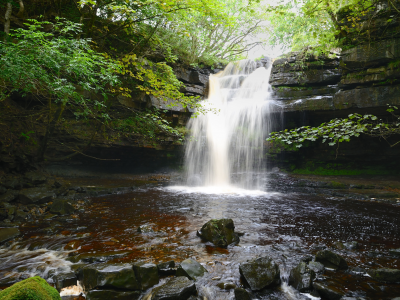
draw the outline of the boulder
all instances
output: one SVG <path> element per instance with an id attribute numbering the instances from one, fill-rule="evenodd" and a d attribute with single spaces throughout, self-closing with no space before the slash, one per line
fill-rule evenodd
<path id="1" fill-rule="evenodd" d="M 118 300 L 137 300 L 141 297 L 141 292 L 139 291 L 130 291 L 112 290 L 107 289 L 103 290 L 90 290 L 90 291 L 86 293 L 86 300 L 109 300 L 113 299 Z"/>
<path id="2" fill-rule="evenodd" d="M 2 195 L 0 197 L 0 202 L 11 202 L 17 197 L 16 192 L 12 191 L 8 190 L 10 191 L 8 191 Z"/>
<path id="3" fill-rule="evenodd" d="M 348 266 L 345 260 L 339 255 L 328 250 L 321 250 L 323 251 L 319 251 L 316 255 L 316 261 L 322 263 L 326 268 L 330 268 L 336 270 L 345 270 L 349 267 Z"/>
<path id="4" fill-rule="evenodd" d="M 38 185 L 43 184 L 47 182 L 47 178 L 43 174 L 39 172 L 32 171 L 30 172 L 25 173 L 24 178 L 26 181 L 34 185 Z"/>
<path id="5" fill-rule="evenodd" d="M 14 284 L 12 286 L 0 291 L 0 299 L 5 300 L 28 299 L 53 300 L 62 300 L 57 290 L 49 285 L 45 280 L 37 276 L 36 277 L 32 277 Z"/>
<path id="6" fill-rule="evenodd" d="M 308 268 L 318 274 L 321 273 L 323 273 L 325 269 L 324 265 L 318 262 L 317 262 L 312 261 L 308 263 Z"/>
<path id="7" fill-rule="evenodd" d="M 235 298 L 235 300 L 250 300 L 252 299 L 250 293 L 244 289 L 242 288 L 235 288 L 234 292 Z"/>
<path id="8" fill-rule="evenodd" d="M 278 265 L 271 258 L 267 257 L 262 257 L 240 264 L 239 269 L 240 273 L 253 291 L 261 290 L 261 289 L 278 285 L 280 282 L 280 270 Z"/>
<path id="9" fill-rule="evenodd" d="M 169 261 L 167 262 L 159 263 L 157 266 L 159 274 L 162 275 L 175 275 L 176 271 L 177 270 L 176 265 L 174 261 Z"/>
<path id="10" fill-rule="evenodd" d="M 18 228 L 12 227 L 10 228 L 0 228 L 0 244 L 1 244 L 10 240 L 11 240 L 20 235 L 20 232 Z"/>
<path id="11" fill-rule="evenodd" d="M 204 273 L 208 272 L 203 266 L 194 260 L 192 259 L 187 259 L 183 261 L 182 261 L 178 268 L 176 272 L 176 276 L 185 276 L 192 280 L 196 280 L 196 279 L 201 277 L 205 274 Z"/>
<path id="12" fill-rule="evenodd" d="M 29 188 L 23 190 L 19 192 L 18 197 L 18 202 L 24 204 L 44 204 L 52 201 L 56 196 L 55 192 L 45 190 L 42 188 Z"/>
<path id="13" fill-rule="evenodd" d="M 56 287 L 56 288 L 59 292 L 60 290 L 66 287 L 77 285 L 77 277 L 75 273 L 76 272 L 69 272 L 67 273 L 60 273 L 56 275 L 54 275 L 53 279 L 55 283 Z"/>
<path id="14" fill-rule="evenodd" d="M 300 262 L 295 268 L 291 270 L 289 280 L 289 284 L 293 286 L 293 287 L 301 292 L 306 291 L 312 289 L 312 282 L 314 279 L 316 275 L 314 271 L 310 269 L 306 263 L 304 262 Z"/>
<path id="15" fill-rule="evenodd" d="M 131 264 L 113 264 L 102 263 L 96 264 L 89 265 L 81 269 L 78 276 L 80 282 L 85 292 L 97 288 L 125 289 L 130 290 L 141 290 L 141 285 L 137 279 L 134 271 Z"/>
<path id="16" fill-rule="evenodd" d="M 381 269 L 377 269 L 369 270 L 367 273 L 373 278 L 379 281 L 384 282 L 391 283 L 395 283 L 400 282 L 400 269 L 380 268 Z"/>
<path id="17" fill-rule="evenodd" d="M 50 212 L 54 214 L 64 215 L 67 214 L 72 214 L 75 210 L 75 209 L 72 205 L 68 203 L 68 200 L 67 200 L 58 199 L 54 201 L 50 208 Z"/>
<path id="18" fill-rule="evenodd" d="M 158 269 L 156 265 L 152 263 L 140 262 L 136 262 L 138 263 L 133 264 L 133 269 L 136 277 L 142 290 L 145 290 L 159 283 L 159 280 Z"/>
<path id="19" fill-rule="evenodd" d="M 193 281 L 189 280 L 186 276 L 180 276 L 171 279 L 166 283 L 154 289 L 152 300 L 187 300 L 191 296 L 196 294 L 196 287 Z"/>
<path id="20" fill-rule="evenodd" d="M 197 235 L 206 240 L 212 242 L 216 246 L 225 248 L 229 245 L 233 243 L 239 243 L 240 240 L 238 234 L 234 232 L 235 227 L 232 219 L 213 219 L 203 225 L 200 231 L 197 232 Z"/>
<path id="21" fill-rule="evenodd" d="M 15 213 L 14 218 L 16 222 L 23 222 L 27 220 L 30 215 L 22 210 L 21 209 L 17 209 Z"/>
<path id="22" fill-rule="evenodd" d="M 322 299 L 333 300 L 340 300 L 345 294 L 345 293 L 334 285 L 330 284 L 327 282 L 314 282 L 313 285 L 314 289 L 318 292 L 321 297 L 322 295 Z"/>
<path id="23" fill-rule="evenodd" d="M 0 187 L 0 195 L 2 195 L 6 193 L 7 191 L 7 189 L 5 187 L 1 186 Z"/>

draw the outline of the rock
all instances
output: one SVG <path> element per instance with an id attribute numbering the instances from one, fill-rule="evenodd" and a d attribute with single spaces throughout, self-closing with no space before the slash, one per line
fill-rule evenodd
<path id="1" fill-rule="evenodd" d="M 235 298 L 235 300 L 250 300 L 252 299 L 250 293 L 244 289 L 242 288 L 235 288 L 234 292 Z"/>
<path id="2" fill-rule="evenodd" d="M 70 272 L 66 273 L 61 273 L 54 276 L 53 279 L 55 283 L 56 287 L 56 288 L 59 292 L 60 290 L 66 287 L 77 285 L 77 277 L 75 273 L 76 272 Z"/>
<path id="3" fill-rule="evenodd" d="M 221 289 L 229 290 L 231 289 L 235 289 L 236 287 L 237 286 L 233 283 L 229 282 L 221 282 L 216 285 Z"/>
<path id="4" fill-rule="evenodd" d="M 54 192 L 50 191 L 43 190 L 43 188 L 28 188 L 30 189 L 25 189 L 18 193 L 18 202 L 24 204 L 44 204 L 52 201 L 56 196 Z"/>
<path id="5" fill-rule="evenodd" d="M 35 299 L 58 300 L 62 300 L 57 290 L 49 285 L 45 280 L 37 276 L 35 276 L 19 282 L 1 291 L 0 292 L 0 299 Z"/>
<path id="6" fill-rule="evenodd" d="M 116 258 L 121 258 L 126 256 L 130 254 L 132 252 L 126 251 L 110 251 L 110 252 L 88 253 L 84 253 L 76 255 L 75 253 L 70 253 L 71 256 L 66 259 L 71 262 L 76 263 L 80 261 L 87 263 L 91 263 L 106 262 Z"/>
<path id="7" fill-rule="evenodd" d="M 240 240 L 238 235 L 234 231 L 234 224 L 232 219 L 213 219 L 208 222 L 202 226 L 201 230 L 197 232 L 197 235 L 206 240 L 212 242 L 216 246 L 225 248 L 229 245 L 233 243 L 239 243 Z"/>
<path id="8" fill-rule="evenodd" d="M 134 290 L 140 290 L 141 288 L 140 284 L 135 275 L 132 265 L 128 264 L 113 264 L 102 263 L 96 264 L 89 265 L 81 269 L 78 276 L 80 282 L 85 292 L 97 288 L 110 288 Z"/>
<path id="9" fill-rule="evenodd" d="M 11 240 L 20 235 L 20 232 L 18 228 L 12 227 L 10 228 L 0 228 L 0 244 L 1 244 L 10 240 Z"/>
<path id="10" fill-rule="evenodd" d="M 332 285 L 326 282 L 314 282 L 313 285 L 314 289 L 321 295 L 323 299 L 332 300 L 339 300 L 343 297 L 345 293 L 339 289 Z"/>
<path id="11" fill-rule="evenodd" d="M 90 290 L 90 291 L 86 293 L 86 300 L 109 300 L 113 299 L 118 300 L 137 300 L 141 297 L 141 292 L 139 291 L 129 291 L 113 290 L 106 289 L 102 290 Z"/>
<path id="12" fill-rule="evenodd" d="M 345 297 L 340 298 L 340 300 L 366 300 L 365 298 L 359 297 L 349 297 L 345 296 Z M 400 298 L 398 299 L 400 300 Z"/>
<path id="13" fill-rule="evenodd" d="M 30 183 L 34 185 L 38 185 L 43 184 L 47 182 L 47 178 L 41 173 L 33 171 L 25 173 L 24 178 L 26 180 Z"/>
<path id="14" fill-rule="evenodd" d="M 400 282 L 400 269 L 399 269 L 379 268 L 381 269 L 377 269 L 369 270 L 367 273 L 373 278 L 379 281 L 384 282 L 391 283 L 395 283 Z"/>
<path id="15" fill-rule="evenodd" d="M 80 241 L 74 240 L 76 241 L 71 241 L 66 245 L 64 246 L 64 250 L 70 251 L 68 250 L 74 250 L 78 249 L 80 245 Z"/>
<path id="16" fill-rule="evenodd" d="M 140 226 L 139 226 L 137 230 L 140 233 L 153 233 L 154 231 L 154 229 L 153 229 L 151 224 L 145 224 Z"/>
<path id="17" fill-rule="evenodd" d="M 19 222 L 23 222 L 27 220 L 28 216 L 28 214 L 23 211 L 24 210 L 19 209 L 17 210 L 16 211 L 14 216 L 15 220 L 15 221 Z"/>
<path id="18" fill-rule="evenodd" d="M 68 203 L 68 200 L 64 200 L 58 199 L 56 200 L 54 200 L 54 201 L 50 208 L 50 212 L 54 214 L 64 215 L 67 214 L 72 214 L 75 210 L 75 209 L 72 205 Z"/>
<path id="19" fill-rule="evenodd" d="M 321 250 L 323 251 L 319 251 L 316 255 L 316 260 L 317 262 L 321 262 L 326 268 L 331 268 L 337 270 L 344 270 L 348 268 L 348 266 L 345 260 L 339 255 L 328 250 Z"/>
<path id="20" fill-rule="evenodd" d="M 164 262 L 157 265 L 158 271 L 160 275 L 175 275 L 177 269 L 174 261 L 167 261 L 169 262 Z"/>
<path id="21" fill-rule="evenodd" d="M 15 190 L 19 190 L 22 189 L 23 185 L 21 178 L 10 178 L 10 179 L 5 182 L 4 181 L 4 186 L 9 189 Z"/>
<path id="22" fill-rule="evenodd" d="M 318 262 L 314 262 L 312 261 L 308 263 L 308 268 L 316 273 L 323 273 L 325 269 L 324 265 Z"/>
<path id="23" fill-rule="evenodd" d="M 308 84 L 334 84 L 339 82 L 341 78 L 341 74 L 339 70 L 331 69 L 324 70 L 307 70 L 296 72 L 286 72 L 271 74 L 270 81 L 271 86 L 286 86 Z"/>
<path id="24" fill-rule="evenodd" d="M 186 276 L 180 276 L 171 279 L 166 283 L 154 289 L 152 300 L 187 300 L 191 296 L 196 294 L 196 287 L 193 281 L 189 280 Z"/>
<path id="25" fill-rule="evenodd" d="M 264 288 L 278 285 L 280 282 L 280 272 L 279 267 L 271 258 L 267 257 L 262 257 L 243 263 L 241 263 L 239 267 L 239 271 L 250 287 L 254 291 L 260 290 Z"/>
<path id="26" fill-rule="evenodd" d="M 314 271 L 308 267 L 306 263 L 304 262 L 300 262 L 295 268 L 291 270 L 289 280 L 289 284 L 293 286 L 293 287 L 301 292 L 309 290 L 312 288 L 312 282 L 314 279 L 316 275 Z"/>
<path id="27" fill-rule="evenodd" d="M 203 276 L 205 272 L 208 272 L 203 266 L 194 260 L 192 259 L 187 259 L 183 261 L 182 261 L 178 268 L 176 272 L 176 276 L 185 276 L 192 280 L 195 280 Z"/>
<path id="28" fill-rule="evenodd" d="M 17 196 L 15 192 L 13 191 L 7 191 L 6 193 L 0 196 L 0 203 L 3 202 L 12 202 Z"/>
<path id="29" fill-rule="evenodd" d="M 392 256 L 399 257 L 400 257 L 400 248 L 396 249 L 390 249 L 389 252 Z"/>
<path id="30" fill-rule="evenodd" d="M 142 290 L 145 290 L 159 283 L 159 279 L 158 270 L 157 266 L 155 264 L 142 262 L 138 262 L 138 263 L 133 264 L 133 268 L 136 277 Z"/>
<path id="31" fill-rule="evenodd" d="M 7 191 L 7 189 L 5 187 L 1 186 L 0 186 L 0 195 L 2 195 L 6 193 Z M 1 203 L 1 199 L 0 201 Z"/>

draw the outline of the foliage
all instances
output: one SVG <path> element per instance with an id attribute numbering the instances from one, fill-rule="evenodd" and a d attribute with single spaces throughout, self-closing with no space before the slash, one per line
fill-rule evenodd
<path id="1" fill-rule="evenodd" d="M 57 290 L 49 285 L 45 280 L 37 276 L 36 277 L 32 277 L 19 282 L 11 286 L 0 292 L 0 299 L 5 300 L 62 300 Z"/>
<path id="2" fill-rule="evenodd" d="M 278 141 L 299 148 L 303 146 L 304 142 L 309 141 L 313 142 L 322 137 L 322 143 L 328 142 L 329 146 L 339 145 L 342 142 L 349 142 L 351 138 L 358 137 L 362 134 L 366 134 L 372 136 L 385 138 L 391 135 L 400 133 L 400 117 L 394 113 L 398 108 L 395 106 L 390 106 L 387 110 L 395 119 L 389 123 L 382 122 L 384 121 L 373 115 L 368 114 L 364 115 L 356 114 L 351 114 L 346 118 L 342 119 L 338 118 L 332 120 L 327 123 L 323 123 L 317 127 L 304 126 L 290 130 L 286 129 L 283 131 L 271 133 L 267 141 L 274 142 Z"/>
<path id="3" fill-rule="evenodd" d="M 20 92 L 24 97 L 28 95 L 53 101 L 60 104 L 73 106 L 76 117 L 92 115 L 96 112 L 99 112 L 95 115 L 107 119 L 107 115 L 104 111 L 105 106 L 104 102 L 109 94 L 108 87 L 120 84 L 115 72 L 118 67 L 114 62 L 97 53 L 90 48 L 88 39 L 77 39 L 73 36 L 80 32 L 80 25 L 59 18 L 56 24 L 34 20 L 30 20 L 31 23 L 26 23 L 27 29 L 20 28 L 13 31 L 10 35 L 16 42 L 9 40 L 0 43 L 0 84 L 2 88 L 0 92 L 1 99 L 14 92 Z M 103 100 L 85 98 L 83 91 L 102 95 Z M 53 32 L 44 32 L 40 30 L 45 25 L 53 25 Z"/>
<path id="4" fill-rule="evenodd" d="M 335 48 L 341 47 L 348 36 L 356 36 L 361 35 L 366 36 L 365 27 L 361 21 L 371 11 L 375 9 L 375 0 L 354 0 L 346 1 L 336 0 L 332 1 L 322 0 L 290 0 L 270 7 L 269 19 L 273 29 L 270 33 L 270 42 L 275 45 L 282 45 L 286 49 L 290 49 L 296 51 L 309 46 L 315 54 L 326 53 Z M 343 17 L 345 12 L 346 18 Z"/>

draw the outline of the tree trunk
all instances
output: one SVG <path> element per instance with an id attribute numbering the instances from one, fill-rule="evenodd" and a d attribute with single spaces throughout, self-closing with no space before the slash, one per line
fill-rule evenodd
<path id="1" fill-rule="evenodd" d="M 19 0 L 19 5 L 20 7 L 18 12 L 17 15 L 18 18 L 23 18 L 24 13 L 25 11 L 24 4 L 22 0 Z"/>
<path id="2" fill-rule="evenodd" d="M 7 2 L 6 7 L 5 18 L 4 27 L 4 31 L 7 37 L 8 33 L 9 35 L 10 27 L 10 21 L 12 10 L 12 6 L 11 2 Z"/>

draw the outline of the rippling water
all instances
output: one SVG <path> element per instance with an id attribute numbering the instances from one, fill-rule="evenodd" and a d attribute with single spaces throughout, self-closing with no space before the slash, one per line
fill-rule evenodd
<path id="1" fill-rule="evenodd" d="M 261 255 L 271 255 L 280 266 L 283 279 L 287 278 L 289 272 L 303 256 L 316 253 L 324 245 L 330 247 L 337 241 L 358 241 L 360 249 L 353 251 L 340 251 L 351 266 L 358 266 L 365 269 L 383 267 L 400 268 L 400 261 L 387 255 L 390 248 L 400 248 L 400 208 L 391 205 L 342 199 L 308 194 L 250 191 L 229 187 L 204 189 L 174 186 L 143 188 L 131 193 L 93 198 L 85 210 L 79 211 L 76 215 L 48 221 L 28 223 L 21 228 L 23 236 L 11 246 L 0 248 L 0 284 L 4 286 L 36 274 L 46 277 L 53 273 L 68 271 L 73 264 L 65 259 L 72 253 L 62 248 L 71 241 L 79 241 L 79 253 L 98 253 L 114 251 L 128 251 L 128 255 L 122 258 L 116 258 L 110 262 L 126 262 L 144 259 L 155 263 L 170 260 L 180 261 L 191 257 L 204 264 L 210 273 L 199 281 L 199 293 L 209 299 L 233 299 L 233 292 L 220 290 L 216 284 L 222 281 L 241 285 L 238 269 L 239 263 Z M 244 232 L 240 244 L 226 249 L 215 248 L 211 244 L 202 242 L 195 233 L 206 222 L 213 218 L 233 218 L 237 232 Z M 364 276 L 354 276 L 343 273 L 337 280 L 350 291 L 362 291 L 371 299 L 389 299 L 400 294 L 400 285 L 384 285 Z M 279 290 L 269 294 L 259 295 L 260 299 L 300 299 L 307 296 L 299 294 L 284 283 Z M 137 232 L 137 227 L 146 223 L 154 228 L 154 233 L 142 234 Z"/>

